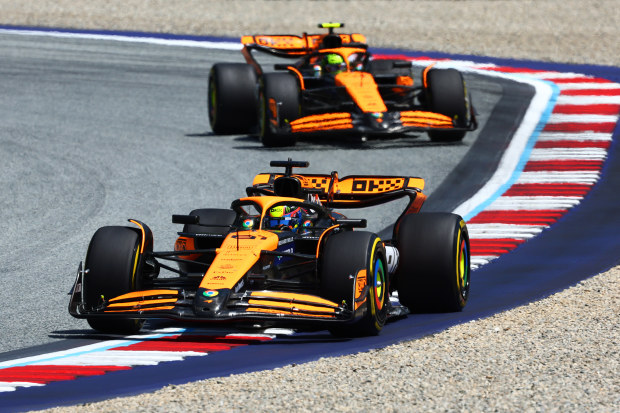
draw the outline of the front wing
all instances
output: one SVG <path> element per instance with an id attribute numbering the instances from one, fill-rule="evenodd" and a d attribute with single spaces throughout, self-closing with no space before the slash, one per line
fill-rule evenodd
<path id="1" fill-rule="evenodd" d="M 256 291 L 248 290 L 237 293 L 227 290 L 217 290 L 213 298 L 222 298 L 222 306 L 216 311 L 204 311 L 200 306 L 205 297 L 197 299 L 195 295 L 206 292 L 188 290 L 181 288 L 163 288 L 132 292 L 107 300 L 103 299 L 95 308 L 87 308 L 84 303 L 83 294 L 83 271 L 79 271 L 72 291 L 69 306 L 69 313 L 76 318 L 128 318 L 132 319 L 165 318 L 183 321 L 196 321 L 210 323 L 256 321 L 270 321 L 282 324 L 308 324 L 345 323 L 353 321 L 364 314 L 359 311 L 353 311 L 323 298 L 310 294 L 263 290 Z M 362 309 L 366 306 L 356 306 L 356 308 Z M 209 291 L 210 295 L 215 291 Z"/>
<path id="2" fill-rule="evenodd" d="M 346 112 L 342 112 L 319 114 L 302 117 L 284 125 L 280 133 L 307 133 L 344 132 L 379 135 L 384 134 L 394 134 L 425 131 L 435 129 L 460 131 L 461 130 L 469 131 L 477 129 L 475 119 L 465 128 L 456 127 L 450 117 L 432 112 L 416 110 L 409 111 L 359 114 Z"/>

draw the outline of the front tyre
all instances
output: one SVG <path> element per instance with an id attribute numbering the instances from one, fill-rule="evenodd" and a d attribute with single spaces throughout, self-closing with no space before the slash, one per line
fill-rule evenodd
<path id="1" fill-rule="evenodd" d="M 456 214 L 446 213 L 420 213 L 406 216 L 399 224 L 395 235 L 400 256 L 399 266 L 395 275 L 400 302 L 414 312 L 446 312 L 461 311 L 466 304 L 469 295 L 470 281 L 470 248 L 467 228 L 462 218 Z"/>
<path id="2" fill-rule="evenodd" d="M 90 242 L 85 262 L 85 272 L 83 285 L 85 306 L 91 311 L 102 305 L 104 301 L 141 288 L 139 269 L 141 241 L 137 231 L 133 228 L 116 226 L 108 226 L 97 229 Z M 133 334 L 139 332 L 145 320 L 134 319 L 86 317 L 91 328 L 104 333 L 125 334 Z"/>
<path id="3" fill-rule="evenodd" d="M 335 336 L 366 336 L 379 334 L 383 327 L 387 318 L 389 301 L 389 293 L 387 273 L 387 261 L 383 244 L 377 235 L 369 232 L 357 231 L 349 231 L 332 235 L 327 239 L 323 252 L 320 275 L 321 279 L 321 296 L 339 304 L 345 304 L 348 309 L 354 312 L 356 320 L 353 324 L 334 327 L 329 330 Z"/>

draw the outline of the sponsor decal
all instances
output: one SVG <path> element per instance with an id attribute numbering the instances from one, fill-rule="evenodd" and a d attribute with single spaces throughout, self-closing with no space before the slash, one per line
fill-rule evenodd
<path id="1" fill-rule="evenodd" d="M 226 280 L 226 277 L 221 275 L 218 275 L 214 276 L 210 279 L 215 280 L 222 281 Z"/>
<path id="2" fill-rule="evenodd" d="M 250 239 L 252 240 L 258 238 L 254 235 L 250 234 L 238 233 L 240 234 L 233 235 L 232 238 L 235 239 Z M 261 236 L 260 238 L 263 240 L 267 238 Z"/>
<path id="3" fill-rule="evenodd" d="M 186 239 L 180 238 L 176 240 L 174 249 L 176 250 L 174 251 L 182 251 L 187 249 L 186 246 Z"/>
<path id="4" fill-rule="evenodd" d="M 285 244 L 287 244 L 293 242 L 293 238 L 291 237 L 292 238 L 288 238 L 280 240 L 278 244 L 279 246 Z"/>
<path id="5" fill-rule="evenodd" d="M 229 245 L 226 246 L 225 249 L 230 250 L 252 250 L 256 248 L 255 246 L 251 245 L 243 245 L 243 244 L 238 246 L 229 244 Z"/>
<path id="6" fill-rule="evenodd" d="M 242 279 L 237 285 L 234 290 L 235 293 L 239 292 L 243 287 L 244 285 L 244 280 Z"/>
<path id="7" fill-rule="evenodd" d="M 206 290 L 208 291 L 203 291 L 203 295 L 206 297 L 214 297 L 218 295 L 218 291 L 214 290 Z"/>
<path id="8" fill-rule="evenodd" d="M 398 189 L 403 186 L 403 180 L 398 178 L 391 179 L 357 179 L 353 180 L 352 185 L 352 192 L 383 192 Z"/>
<path id="9" fill-rule="evenodd" d="M 355 311 L 366 301 L 366 297 L 364 294 L 367 284 L 367 274 L 366 270 L 360 270 L 357 274 L 356 278 L 355 299 Z"/>
<path id="10" fill-rule="evenodd" d="M 270 122 L 275 125 L 277 126 L 277 103 L 275 99 L 271 98 L 270 98 L 268 102 L 269 109 L 270 115 Z"/>

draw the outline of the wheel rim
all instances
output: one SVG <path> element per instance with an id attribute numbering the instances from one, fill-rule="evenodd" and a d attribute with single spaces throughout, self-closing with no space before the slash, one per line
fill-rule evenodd
<path id="1" fill-rule="evenodd" d="M 217 97 L 216 99 L 217 93 L 215 83 L 211 77 L 209 84 L 209 114 L 211 125 L 215 125 L 217 114 L 217 109 L 216 105 L 217 103 Z"/>
<path id="2" fill-rule="evenodd" d="M 460 240 L 460 244 L 458 252 L 457 269 L 457 279 L 459 287 L 461 298 L 466 299 L 467 298 L 469 282 L 469 258 L 468 243 L 461 232 Z"/>
<path id="3" fill-rule="evenodd" d="M 382 259 L 378 259 L 375 261 L 374 270 L 373 285 L 374 291 L 375 303 L 377 311 L 382 310 L 385 300 L 385 289 L 386 285 L 385 280 L 385 273 Z"/>
<path id="4" fill-rule="evenodd" d="M 262 91 L 262 89 L 260 93 L 259 91 L 259 103 L 260 101 L 258 113 L 259 119 L 259 135 L 261 140 L 262 140 L 266 133 L 266 105 L 264 95 Z"/>

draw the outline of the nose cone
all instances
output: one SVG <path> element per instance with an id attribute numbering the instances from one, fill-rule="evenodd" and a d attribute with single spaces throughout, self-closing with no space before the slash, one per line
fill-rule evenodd
<path id="1" fill-rule="evenodd" d="M 373 129 L 379 131 L 384 131 L 388 129 L 391 123 L 389 117 L 385 116 L 388 114 L 381 112 L 366 113 L 366 121 L 369 126 Z"/>
<path id="2" fill-rule="evenodd" d="M 194 299 L 194 311 L 197 316 L 204 317 L 215 317 L 222 309 L 227 300 L 230 293 L 229 289 L 214 290 L 202 288 L 199 288 Z"/>

